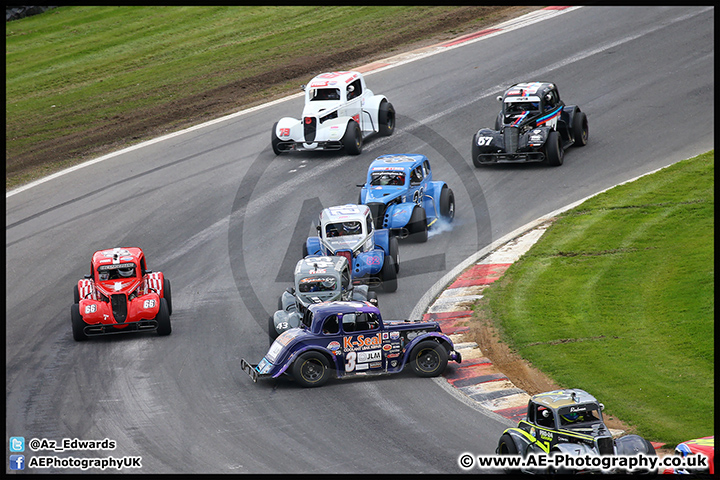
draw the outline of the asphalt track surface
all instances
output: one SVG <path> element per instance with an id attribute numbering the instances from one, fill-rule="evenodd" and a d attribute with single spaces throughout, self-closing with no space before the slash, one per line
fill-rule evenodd
<path id="1" fill-rule="evenodd" d="M 130 150 L 6 197 L 6 436 L 44 439 L 111 439 L 117 442 L 115 450 L 25 453 L 81 458 L 142 456 L 142 473 L 457 473 L 460 453 L 491 454 L 508 421 L 468 405 L 433 381 L 410 374 L 334 381 L 319 389 L 303 389 L 286 379 L 253 384 L 239 368 L 240 357 L 258 361 L 268 349 L 267 322 L 301 252 L 301 245 L 321 207 L 355 202 L 369 162 L 380 154 L 418 152 L 429 156 L 436 177 L 454 189 L 458 209 L 452 229 L 432 236 L 426 244 L 400 246 L 401 267 L 398 292 L 378 295 L 384 318 L 407 318 L 427 291 L 451 269 L 491 242 L 549 212 L 631 178 L 714 148 L 714 9 L 709 7 L 585 7 L 367 75 L 369 88 L 388 97 L 398 111 L 398 131 L 388 138 L 368 138 L 358 158 L 335 153 L 300 153 L 275 157 L 269 145 L 271 125 L 282 116 L 299 116 L 303 101 L 297 97 Z M 151 269 L 163 271 L 173 284 L 173 334 L 162 338 L 150 333 L 105 337 L 78 344 L 72 340 L 69 313 L 73 286 L 86 272 L 92 251 L 117 246 L 141 246 Z M 499 106 L 495 98 L 511 82 L 553 80 L 566 103 L 579 105 L 589 118 L 590 140 L 585 148 L 567 150 L 563 167 L 555 168 L 535 164 L 474 168 L 470 160 L 470 142 L 476 129 L 492 125 Z M 78 473 L 77 468 L 32 471 Z"/>

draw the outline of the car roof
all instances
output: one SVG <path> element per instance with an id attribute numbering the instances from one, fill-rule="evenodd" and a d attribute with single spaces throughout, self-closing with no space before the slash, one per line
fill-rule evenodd
<path id="1" fill-rule="evenodd" d="M 347 204 L 340 206 L 330 207 L 322 210 L 320 217 L 321 225 L 326 225 L 327 223 L 342 222 L 357 220 L 363 222 L 370 211 L 369 207 L 365 205 Z"/>
<path id="2" fill-rule="evenodd" d="M 316 315 L 323 317 L 332 314 L 342 314 L 359 312 L 370 312 L 377 313 L 378 311 L 377 307 L 365 302 L 355 301 L 334 301 L 311 305 L 307 308 L 310 310 Z"/>
<path id="3" fill-rule="evenodd" d="M 334 72 L 328 72 L 320 74 L 313 78 L 308 84 L 308 88 L 314 88 L 335 87 L 339 88 L 350 83 L 358 78 L 362 78 L 362 73 L 355 71 L 338 71 Z"/>
<path id="4" fill-rule="evenodd" d="M 143 256 L 143 252 L 140 248 L 134 247 L 129 247 L 125 248 L 121 247 L 117 247 L 111 249 L 99 250 L 94 253 L 92 259 L 92 263 L 95 265 L 133 262 L 137 264 Z"/>
<path id="5" fill-rule="evenodd" d="M 585 391 L 580 389 L 563 389 L 540 393 L 530 398 L 532 402 L 551 408 L 556 409 L 565 406 L 570 405 L 590 403 L 597 403 L 597 399 Z"/>
<path id="6" fill-rule="evenodd" d="M 525 101 L 539 101 L 547 91 L 555 88 L 555 84 L 548 82 L 521 82 L 513 85 L 504 91 L 503 100 L 504 102 Z"/>
<path id="7" fill-rule="evenodd" d="M 346 258 L 341 256 L 326 256 L 322 257 L 318 256 L 309 256 L 297 262 L 295 270 L 295 275 L 301 275 L 305 276 L 314 275 L 336 275 L 344 269 L 348 262 Z M 322 268 L 318 268 L 318 262 L 328 262 L 328 258 L 332 262 L 333 267 L 329 269 Z"/>
<path id="8" fill-rule="evenodd" d="M 428 158 L 424 155 L 420 154 L 388 154 L 377 157 L 370 165 L 368 170 L 372 171 L 393 170 L 403 169 L 404 170 L 408 170 L 413 168 Z"/>

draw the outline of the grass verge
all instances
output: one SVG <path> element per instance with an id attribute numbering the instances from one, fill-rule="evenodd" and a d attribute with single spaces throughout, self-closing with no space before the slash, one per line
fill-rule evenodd
<path id="1" fill-rule="evenodd" d="M 714 434 L 714 150 L 600 194 L 558 217 L 540 240 L 496 282 L 487 288 L 476 306 L 476 319 L 491 320 L 504 343 L 561 386 L 581 388 L 597 396 L 606 406 L 607 412 L 622 419 L 648 439 L 673 445 L 685 440 Z"/>
<path id="2" fill-rule="evenodd" d="M 34 16 L 6 23 L 6 189 L 110 151 L 298 91 L 298 86 L 323 71 L 349 69 L 427 43 L 442 41 L 541 7 L 473 6 L 186 6 L 64 6 Z"/>

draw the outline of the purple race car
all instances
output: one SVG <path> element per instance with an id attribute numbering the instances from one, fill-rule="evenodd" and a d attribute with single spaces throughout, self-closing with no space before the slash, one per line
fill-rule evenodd
<path id="1" fill-rule="evenodd" d="M 303 387 L 317 387 L 327 382 L 333 369 L 339 379 L 355 375 L 374 375 L 398 373 L 408 364 L 420 377 L 434 377 L 443 373 L 449 360 L 461 363 L 461 354 L 455 351 L 452 341 L 442 333 L 438 322 L 383 321 L 378 308 L 369 302 L 339 301 L 310 305 L 305 312 L 300 327 L 287 330 L 276 339 L 263 359 L 257 364 L 250 364 L 245 359 L 241 359 L 241 367 L 256 382 L 258 378 L 276 378 L 284 374 L 289 375 Z"/>

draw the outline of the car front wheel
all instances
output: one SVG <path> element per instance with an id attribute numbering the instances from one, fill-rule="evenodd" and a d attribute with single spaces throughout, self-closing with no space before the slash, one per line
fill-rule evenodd
<path id="1" fill-rule="evenodd" d="M 378 118 L 379 124 L 379 134 L 382 136 L 390 136 L 394 132 L 395 124 L 395 111 L 393 105 L 386 100 L 383 100 L 380 105 L 379 110 Z"/>
<path id="2" fill-rule="evenodd" d="M 573 118 L 572 124 L 572 128 L 574 140 L 574 146 L 581 147 L 586 145 L 588 141 L 589 133 L 587 118 L 585 113 L 577 111 Z"/>
<path id="3" fill-rule="evenodd" d="M 85 323 L 79 311 L 79 305 L 75 302 L 71 307 L 71 315 L 72 329 L 73 337 L 75 341 L 82 341 L 87 340 L 87 336 L 84 332 Z"/>
<path id="4" fill-rule="evenodd" d="M 448 354 L 444 347 L 436 342 L 431 340 L 426 340 L 421 342 L 412 350 L 409 361 L 414 372 L 421 377 L 434 377 L 443 373 L 448 362 Z"/>
<path id="5" fill-rule="evenodd" d="M 454 194 L 452 190 L 447 185 L 443 185 L 441 191 L 439 205 L 440 203 L 440 214 L 446 221 L 452 222 L 454 218 L 455 210 L 455 203 Z"/>
<path id="6" fill-rule="evenodd" d="M 362 151 L 362 134 L 359 125 L 354 121 L 352 120 L 347 123 L 346 131 L 342 138 L 342 143 L 347 153 L 351 155 L 359 155 Z"/>
<path id="7" fill-rule="evenodd" d="M 171 325 L 170 316 L 167 302 L 165 298 L 160 298 L 160 305 L 158 313 L 155 319 L 158 324 L 157 331 L 158 335 L 164 336 L 170 334 L 172 330 Z"/>
<path id="8" fill-rule="evenodd" d="M 560 136 L 557 131 L 552 130 L 548 135 L 545 146 L 545 153 L 547 162 L 551 166 L 562 166 L 564 159 L 564 152 L 560 140 Z"/>

